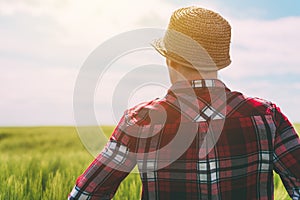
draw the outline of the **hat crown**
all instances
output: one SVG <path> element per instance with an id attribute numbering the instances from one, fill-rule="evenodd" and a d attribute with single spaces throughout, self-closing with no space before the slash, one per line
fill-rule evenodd
<path id="1" fill-rule="evenodd" d="M 230 40 L 231 34 L 231 27 L 229 23 L 221 16 L 219 14 L 207 9 L 196 7 L 188 7 L 186 8 L 182 8 L 177 10 L 172 14 L 168 28 L 182 33 L 195 39 L 209 39 L 215 42 L 227 42 L 229 41 L 224 41 L 217 38 L 218 36 L 225 37 Z"/>

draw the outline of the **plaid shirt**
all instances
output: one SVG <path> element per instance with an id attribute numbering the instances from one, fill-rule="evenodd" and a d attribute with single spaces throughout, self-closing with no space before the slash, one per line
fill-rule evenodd
<path id="1" fill-rule="evenodd" d="M 127 110 L 117 126 L 105 148 L 82 175 L 77 180 L 76 185 L 69 195 L 69 199 L 91 199 L 111 199 L 115 193 L 120 183 L 137 164 L 139 170 L 143 188 L 141 199 L 181 200 L 190 199 L 273 199 L 273 169 L 279 174 L 288 192 L 292 199 L 300 199 L 300 140 L 294 128 L 276 105 L 261 99 L 246 97 L 240 93 L 230 91 L 220 80 L 196 80 L 189 83 L 183 82 L 174 84 L 168 91 L 167 95 L 163 98 L 144 103 Z"/>

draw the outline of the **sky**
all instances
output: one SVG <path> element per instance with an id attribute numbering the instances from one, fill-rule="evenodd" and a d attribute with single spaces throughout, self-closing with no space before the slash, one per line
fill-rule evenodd
<path id="1" fill-rule="evenodd" d="M 145 1 L 135 0 L 111 1 L 95 0 L 84 1 L 74 0 L 0 0 L 0 90 L 1 94 L 0 107 L 0 126 L 72 125 L 76 125 L 74 118 L 74 93 L 79 74 L 97 48 L 106 42 L 110 42 L 127 32 L 139 29 L 150 28 L 161 30 L 166 28 L 171 14 L 175 9 L 186 6 L 195 5 L 211 9 L 219 13 L 229 21 L 232 27 L 231 57 L 232 63 L 229 67 L 220 71 L 220 77 L 230 89 L 242 92 L 248 96 L 258 97 L 266 99 L 276 103 L 292 122 L 300 122 L 300 61 L 299 57 L 300 45 L 300 1 L 296 0 L 281 1 L 277 0 L 252 1 L 248 0 L 243 1 L 231 0 L 226 1 L 216 0 L 203 1 L 159 0 Z M 116 124 L 125 109 L 140 102 L 163 96 L 166 90 L 170 85 L 166 68 L 164 58 L 150 48 L 131 52 L 112 61 L 109 68 L 99 77 L 94 96 L 94 112 L 100 125 L 109 124 Z M 96 62 L 101 65 L 105 59 L 100 56 Z M 114 51 L 119 46 L 109 46 L 108 51 Z M 123 47 L 130 40 L 119 43 Z M 79 109 L 85 110 L 84 106 Z"/>

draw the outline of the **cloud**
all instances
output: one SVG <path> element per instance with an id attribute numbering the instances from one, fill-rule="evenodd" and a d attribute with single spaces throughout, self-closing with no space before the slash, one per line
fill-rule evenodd
<path id="1" fill-rule="evenodd" d="M 79 68 L 91 52 L 101 43 L 122 32 L 138 28 L 151 27 L 166 28 L 171 12 L 179 7 L 186 6 L 191 3 L 181 3 L 174 4 L 170 1 L 142 1 L 138 0 L 124 1 L 110 0 L 112 1 L 92 0 L 88 3 L 78 0 L 71 1 L 51 0 L 40 1 L 36 0 L 27 1 L 17 0 L 0 1 L 0 18 L 1 22 L 0 43 L 0 65 L 2 73 L 0 75 L 0 84 L 6 86 L 0 88 L 1 92 L 5 97 L 0 104 L 0 108 L 5 117 L 0 118 L 1 125 L 10 124 L 73 124 L 72 107 L 72 98 L 74 85 Z M 291 17 L 274 20 L 240 19 L 231 16 L 229 7 L 222 7 L 218 4 L 207 3 L 205 7 L 224 13 L 231 23 L 233 34 L 231 55 L 233 62 L 229 68 L 221 71 L 221 76 L 232 89 L 241 91 L 252 96 L 259 96 L 277 102 L 293 121 L 300 121 L 300 108 L 298 104 L 300 84 L 297 78 L 300 73 L 298 54 L 299 50 L 300 17 Z M 119 62 L 119 66 L 134 66 L 153 61 L 164 66 L 164 60 L 157 54 L 159 60 L 139 55 L 135 55 Z M 99 109 L 105 107 L 104 112 L 97 110 L 98 115 L 108 123 L 115 122 L 111 112 L 108 108 L 110 99 L 101 99 L 101 95 L 96 94 L 97 105 Z M 127 104 L 133 104 L 149 94 L 135 88 L 136 96 L 132 96 L 125 100 Z M 111 83 L 120 79 L 122 70 L 114 70 L 108 77 L 106 81 Z M 139 79 L 146 80 L 150 77 L 157 78 L 155 73 L 138 74 Z M 106 85 L 104 94 L 113 94 L 112 89 Z M 164 71 L 159 78 L 168 80 Z M 115 104 L 117 108 L 123 109 L 122 104 Z M 130 86 L 132 82 L 125 83 Z M 144 87 L 149 91 L 149 86 Z"/>
<path id="2" fill-rule="evenodd" d="M 298 54 L 300 43 L 299 37 L 300 33 L 300 27 L 296 24 L 300 24 L 300 17 L 290 17 L 271 21 L 259 20 L 237 20 L 235 19 L 231 20 L 233 32 L 232 37 L 232 58 L 233 62 L 232 67 L 236 68 L 233 73 L 227 74 L 235 78 L 239 77 L 242 78 L 253 75 L 258 76 L 261 74 L 273 74 L 292 73 L 300 73 Z"/>
<path id="3" fill-rule="evenodd" d="M 300 42 L 299 38 L 300 32 L 300 27 L 296 24 L 300 24 L 300 17 L 288 17 L 275 20 L 248 20 L 230 19 L 233 32 L 232 37 L 231 56 L 233 61 L 230 67 L 221 71 L 221 75 L 230 85 L 232 89 L 241 91 L 250 96 L 256 96 L 270 100 L 278 104 L 286 114 L 290 117 L 292 121 L 300 121 L 300 113 L 299 102 L 300 96 L 299 83 L 300 69 L 299 53 Z"/>
<path id="4" fill-rule="evenodd" d="M 124 1 L 110 0 L 112 1 L 96 0 L 92 0 L 88 3 L 78 0 L 71 1 L 49 0 L 42 1 L 32 0 L 30 1 L 16 0 L 10 1 L 0 1 L 0 17 L 1 21 L 0 44 L 1 42 L 0 50 L 12 57 L 19 57 L 44 62 L 56 64 L 64 63 L 70 66 L 74 66 L 78 67 L 78 63 L 82 63 L 88 54 L 100 44 L 118 34 L 138 28 L 153 27 L 165 28 L 168 22 L 168 19 L 175 6 L 167 2 L 161 2 L 157 0 L 144 2 L 136 0 Z"/>
<path id="5" fill-rule="evenodd" d="M 103 75 L 99 81 L 97 89 L 95 93 L 95 110 L 97 110 L 96 114 L 99 122 L 107 122 L 107 118 L 103 118 L 103 113 L 108 113 L 112 118 L 114 123 L 117 123 L 120 118 L 123 114 L 125 110 L 139 103 L 152 100 L 156 98 L 162 98 L 165 94 L 170 85 L 167 68 L 164 64 L 164 59 L 154 50 L 148 51 L 138 51 L 122 57 L 115 62 L 110 67 Z"/>
<path id="6" fill-rule="evenodd" d="M 60 67 L 52 68 L 42 68 L 38 65 L 34 63 L 29 63 L 25 64 L 21 61 L 6 60 L 2 58 L 0 60 L 2 73 L 0 75 L 0 82 L 1 86 L 0 91 L 4 99 L 1 100 L 0 105 L 1 110 L 0 125 L 34 125 L 73 124 L 72 95 L 78 69 Z M 5 68 L 4 66 L 10 66 L 9 68 Z"/>
<path id="7" fill-rule="evenodd" d="M 139 0 L 121 1 L 114 0 L 108 1 L 100 0 L 92 0 L 87 3 L 79 0 L 69 1 L 43 1 L 43 4 L 38 1 L 28 1 L 17 0 L 13 1 L 5 1 L 0 2 L 0 13 L 7 15 L 12 15 L 18 13 L 25 13 L 34 16 L 47 16 L 53 20 L 58 25 L 60 29 L 57 34 L 58 38 L 62 43 L 71 45 L 78 44 L 90 44 L 94 45 L 112 36 L 121 32 L 130 30 L 142 26 L 165 26 L 168 18 L 175 7 L 169 3 L 156 0 L 150 1 L 137 1 Z"/>

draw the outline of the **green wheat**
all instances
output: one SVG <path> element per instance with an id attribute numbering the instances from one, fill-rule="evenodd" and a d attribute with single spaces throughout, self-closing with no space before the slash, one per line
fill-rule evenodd
<path id="1" fill-rule="evenodd" d="M 0 130 L 0 200 L 60 200 L 67 199 L 67 195 L 71 190 L 77 178 L 85 169 L 93 159 L 93 158 L 85 149 L 80 140 L 74 127 L 2 127 Z M 139 199 L 141 191 L 141 182 L 138 174 L 132 172 L 121 184 L 113 200 L 134 200 Z M 285 200 L 289 198 L 280 180 L 279 176 L 276 173 L 274 177 L 275 193 L 275 199 Z M 101 128 L 107 136 L 113 131 L 113 127 L 106 126 Z M 298 131 L 300 128 L 300 124 L 296 125 Z"/>

